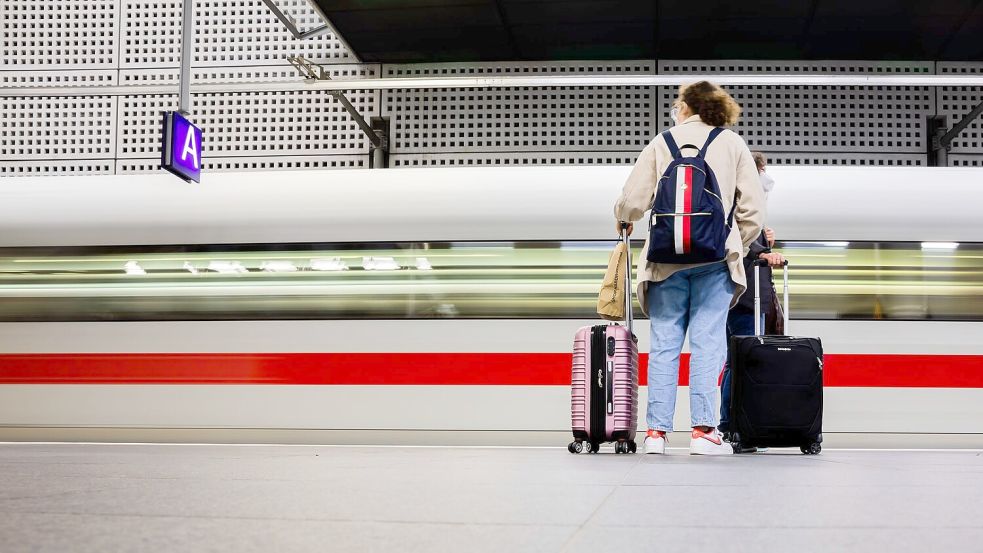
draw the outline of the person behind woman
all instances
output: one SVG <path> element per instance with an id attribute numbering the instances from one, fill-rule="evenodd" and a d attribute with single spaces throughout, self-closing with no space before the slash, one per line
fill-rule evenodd
<path id="1" fill-rule="evenodd" d="M 691 352 L 690 377 L 691 454 L 728 454 L 734 452 L 717 431 L 719 404 L 718 378 L 726 357 L 726 320 L 728 311 L 746 289 L 746 280 L 742 260 L 748 245 L 760 235 L 764 218 L 764 196 L 753 159 L 743 139 L 733 131 L 725 130 L 710 145 L 704 158 L 716 176 L 725 213 L 735 206 L 735 222 L 726 241 L 726 257 L 723 261 L 700 264 L 677 264 L 651 263 L 643 255 L 638 268 L 638 298 L 649 318 L 651 340 L 648 370 L 648 391 L 646 453 L 665 454 L 668 433 L 672 431 L 681 351 L 685 335 L 689 331 Z M 735 125 L 741 108 L 723 89 L 707 81 L 681 86 L 673 110 L 678 124 L 670 129 L 676 144 L 704 146 L 712 128 Z M 643 149 L 613 210 L 620 234 L 622 222 L 636 222 L 651 208 L 661 176 L 673 158 L 665 139 L 660 134 Z"/>
<path id="2" fill-rule="evenodd" d="M 771 267 L 781 267 L 785 258 L 779 253 L 773 253 L 770 248 L 774 243 L 774 230 L 766 228 L 749 246 L 749 250 L 743 261 L 748 290 L 729 311 L 726 322 L 727 340 L 732 336 L 747 336 L 755 334 L 753 289 L 754 283 L 754 273 L 753 262 L 758 259 L 767 261 L 770 266 L 760 269 L 760 293 L 761 308 L 759 325 L 763 333 L 765 328 L 765 313 L 773 301 L 774 289 L 772 281 Z M 729 410 L 731 383 L 729 367 L 725 365 L 721 388 L 721 402 L 719 430 L 725 434 L 729 434 Z M 759 151 L 752 154 L 761 182 L 763 192 L 766 196 L 775 182 L 772 178 L 765 179 L 766 159 Z"/>

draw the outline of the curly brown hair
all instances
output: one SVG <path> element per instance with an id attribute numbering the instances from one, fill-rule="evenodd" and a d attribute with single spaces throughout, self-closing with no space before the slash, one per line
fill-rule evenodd
<path id="1" fill-rule="evenodd" d="M 753 150 L 752 154 L 757 170 L 760 172 L 764 170 L 767 164 L 767 158 L 762 152 L 754 151 Z"/>
<path id="2" fill-rule="evenodd" d="M 741 110 L 739 104 L 725 91 L 719 86 L 707 81 L 701 81 L 687 85 L 681 86 L 679 90 L 679 99 L 687 104 L 694 114 L 699 115 L 704 123 L 716 127 L 731 126 L 737 123 Z"/>

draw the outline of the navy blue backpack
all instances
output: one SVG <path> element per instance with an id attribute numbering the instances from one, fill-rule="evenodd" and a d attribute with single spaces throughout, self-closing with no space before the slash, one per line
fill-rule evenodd
<path id="1" fill-rule="evenodd" d="M 649 249 L 646 257 L 651 263 L 687 264 L 720 261 L 726 257 L 726 241 L 731 229 L 736 201 L 725 218 L 723 201 L 717 181 L 704 157 L 711 142 L 722 132 L 723 128 L 713 128 L 704 145 L 694 157 L 683 157 L 669 131 L 661 133 L 673 158 L 659 181 L 651 212 Z M 690 148 L 697 150 L 696 146 L 684 145 L 683 149 Z"/>

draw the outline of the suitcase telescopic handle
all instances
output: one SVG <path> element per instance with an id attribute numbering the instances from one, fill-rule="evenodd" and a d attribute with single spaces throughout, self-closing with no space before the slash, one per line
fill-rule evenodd
<path id="1" fill-rule="evenodd" d="M 625 257 L 626 261 L 625 284 L 625 321 L 631 336 L 633 336 L 632 285 L 632 267 L 631 256 L 630 237 L 627 231 L 629 224 L 625 222 L 621 222 L 621 238 L 626 247 L 626 253 Z"/>
<path id="2" fill-rule="evenodd" d="M 754 295 L 754 323 L 755 335 L 759 336 L 763 334 L 760 318 L 761 312 L 761 298 L 760 267 L 769 265 L 767 261 L 762 259 L 757 259 L 753 261 L 755 286 Z M 789 327 L 789 301 L 788 260 L 784 260 L 783 265 L 783 315 L 785 334 L 790 336 Z"/>

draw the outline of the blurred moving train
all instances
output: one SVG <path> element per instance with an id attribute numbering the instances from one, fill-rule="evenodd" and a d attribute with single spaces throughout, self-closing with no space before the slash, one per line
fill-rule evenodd
<path id="1" fill-rule="evenodd" d="M 205 175 L 202 185 L 187 185 L 166 175 L 18 178 L 0 182 L 0 439 L 412 442 L 416 441 L 534 443 L 563 447 L 568 427 L 570 344 L 575 329 L 592 321 L 599 282 L 614 240 L 612 206 L 630 167 L 475 167 L 444 169 L 354 170 Z M 827 353 L 825 436 L 831 446 L 837 433 L 957 435 L 973 441 L 980 434 L 983 405 L 983 170 L 970 168 L 774 167 L 768 220 L 791 264 L 792 334 L 821 336 Z M 649 348 L 646 320 L 636 320 L 641 352 Z M 681 394 L 676 428 L 687 428 L 685 394 Z M 645 225 L 635 225 L 635 256 L 640 254 Z"/>

